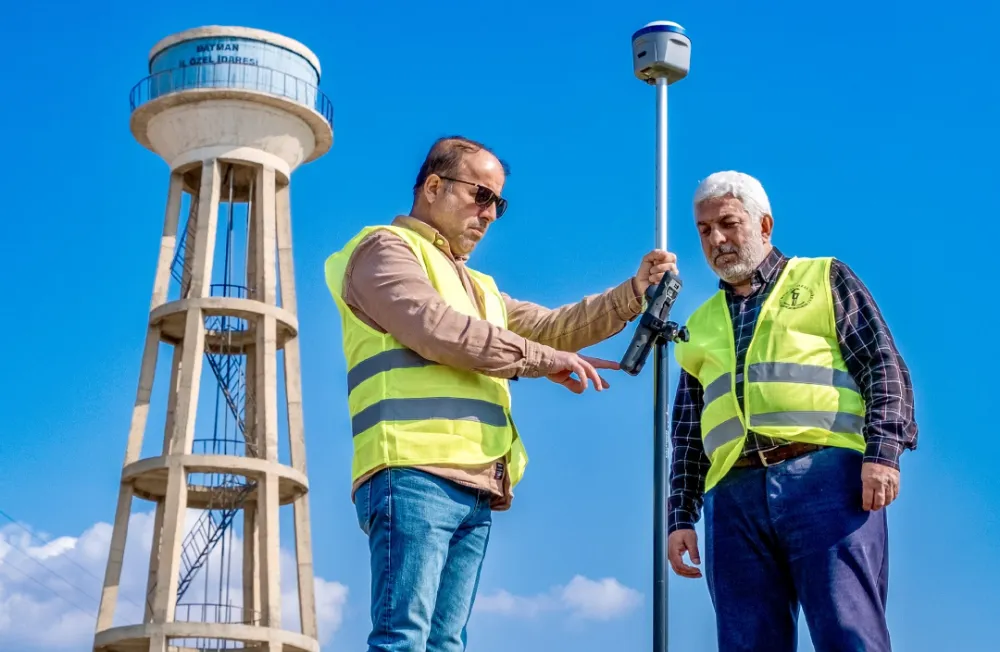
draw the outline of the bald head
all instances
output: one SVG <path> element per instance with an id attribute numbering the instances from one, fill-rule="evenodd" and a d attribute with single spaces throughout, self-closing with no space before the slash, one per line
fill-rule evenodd
<path id="1" fill-rule="evenodd" d="M 499 216 L 506 204 L 500 197 L 509 171 L 508 166 L 483 144 L 461 136 L 452 136 L 439 139 L 432 145 L 419 171 L 413 188 L 414 198 L 411 215 L 433 226 L 447 238 L 454 254 L 466 257 L 484 236 L 489 227 Z"/>
<path id="2" fill-rule="evenodd" d="M 460 136 L 450 136 L 440 138 L 433 143 L 420 168 L 413 188 L 415 201 L 421 190 L 430 175 L 435 174 L 442 176 L 454 176 L 458 173 L 466 157 L 482 152 L 490 154 L 505 175 L 509 175 L 509 168 L 503 161 L 499 160 L 493 152 L 482 143 Z"/>

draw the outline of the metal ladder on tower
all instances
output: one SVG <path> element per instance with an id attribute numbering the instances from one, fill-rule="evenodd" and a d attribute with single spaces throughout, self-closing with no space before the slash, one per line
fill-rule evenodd
<path id="1" fill-rule="evenodd" d="M 218 483 L 212 483 L 212 495 L 208 504 L 182 542 L 177 598 L 178 603 L 223 537 L 255 488 L 255 483 L 240 476 L 229 474 L 213 474 L 221 477 Z M 225 354 L 206 351 L 205 358 L 217 382 L 220 395 L 233 418 L 248 455 L 256 457 L 257 453 L 255 442 L 246 440 L 245 408 L 253 406 L 253 396 L 249 389 L 245 366 Z M 189 221 L 185 225 L 171 265 L 171 274 L 180 286 L 180 297 L 186 297 L 190 288 L 185 282 L 185 270 L 186 253 L 194 236 Z M 238 322 L 237 318 L 215 315 L 206 319 L 206 331 L 211 332 L 227 332 L 230 321 Z M 197 214 L 197 197 L 192 197 L 191 215 Z M 150 587 L 150 597 L 156 585 Z M 223 284 L 224 291 L 230 286 Z"/>

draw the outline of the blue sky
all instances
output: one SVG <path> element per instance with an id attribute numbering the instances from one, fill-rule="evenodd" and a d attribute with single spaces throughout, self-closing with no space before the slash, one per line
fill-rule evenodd
<path id="1" fill-rule="evenodd" d="M 290 2 L 188 3 L 133 4 L 110 0 L 101 9 L 15 4 L 4 11 L 5 86 L 14 92 L 0 106 L 6 156 L 1 184 L 6 220 L 0 250 L 8 265 L 6 379 L 2 405 L 0 510 L 46 537 L 69 537 L 44 546 L 1 517 L 0 604 L 30 594 L 46 627 L 25 640 L 23 623 L 0 620 L 0 650 L 87 648 L 108 532 L 114 513 L 120 468 L 135 393 L 166 193 L 167 167 L 133 140 L 128 127 L 128 89 L 146 75 L 146 53 L 164 35 L 203 24 L 236 24 L 278 31 L 306 43 L 323 62 L 322 84 L 336 108 L 334 149 L 294 174 L 292 201 L 315 567 L 327 590 L 325 651 L 361 649 L 368 626 L 367 547 L 348 497 L 350 453 L 338 318 L 323 281 L 322 260 L 365 224 L 387 221 L 409 207 L 409 187 L 429 143 L 442 134 L 461 133 L 490 143 L 514 168 L 505 190 L 512 207 L 476 252 L 473 262 L 512 295 L 555 307 L 627 279 L 653 242 L 654 93 L 631 76 L 629 35 L 651 19 L 678 20 L 693 36 L 692 74 L 670 91 L 670 248 L 678 254 L 685 285 L 676 313 L 686 315 L 714 289 L 715 280 L 700 254 L 689 201 L 698 180 L 719 169 L 740 169 L 761 178 L 775 210 L 775 241 L 787 254 L 836 256 L 854 267 L 875 295 L 914 374 L 920 449 L 903 457 L 902 493 L 891 509 L 890 625 L 897 650 L 993 650 L 1000 544 L 994 403 L 987 395 L 998 356 L 991 338 L 994 210 L 998 102 L 991 44 L 998 11 L 985 3 L 840 3 L 834 12 L 785 2 L 760 10 L 738 2 L 694 3 L 401 3 Z M 648 649 L 651 641 L 651 369 L 638 378 L 614 375 L 610 392 L 576 396 L 545 380 L 515 384 L 515 409 L 532 461 L 512 511 L 498 515 L 482 580 L 483 605 L 471 622 L 469 652 L 573 650 Z M 704 581 L 670 577 L 671 649 L 714 650 L 714 618 Z M 589 353 L 618 359 L 632 328 Z M 56 628 L 54 613 L 80 617 Z M 53 584 L 52 569 L 76 586 Z M 3 569 L 15 564 L 36 582 Z M 55 587 L 74 607 L 39 586 Z"/>

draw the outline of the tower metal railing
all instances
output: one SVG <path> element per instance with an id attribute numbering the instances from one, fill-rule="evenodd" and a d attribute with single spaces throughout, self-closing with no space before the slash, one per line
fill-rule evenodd
<path id="1" fill-rule="evenodd" d="M 289 99 L 315 110 L 329 123 L 333 125 L 334 113 L 333 102 L 316 86 L 287 72 L 267 67 L 242 63 L 216 62 L 198 64 L 175 68 L 151 74 L 134 85 L 130 92 L 130 110 L 134 111 L 143 104 L 172 93 L 200 89 L 233 89 L 259 92 Z"/>

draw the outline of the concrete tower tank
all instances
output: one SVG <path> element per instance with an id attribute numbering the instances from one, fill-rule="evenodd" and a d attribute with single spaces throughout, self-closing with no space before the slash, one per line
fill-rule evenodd
<path id="1" fill-rule="evenodd" d="M 188 30 L 162 39 L 149 54 L 149 75 L 131 90 L 131 131 L 138 142 L 161 157 L 170 168 L 163 231 L 155 271 L 145 347 L 120 481 L 120 491 L 93 648 L 97 652 L 168 651 L 246 649 L 270 652 L 318 651 L 300 374 L 300 359 L 290 215 L 290 178 L 296 168 L 325 154 L 333 144 L 332 105 L 319 89 L 320 61 L 307 47 L 285 36 L 250 28 L 211 26 Z M 114 624 L 130 514 L 135 498 L 156 504 L 143 616 L 134 623 Z M 283 626 L 279 562 L 279 507 L 292 505 L 297 576 L 299 627 Z M 165 422 L 162 448 L 142 458 L 158 358 L 165 362 L 170 359 L 166 390 Z M 283 406 L 289 460 L 279 460 L 279 376 L 283 376 Z M 186 524 L 188 509 L 201 515 Z M 238 530 L 243 544 L 232 544 Z"/>

